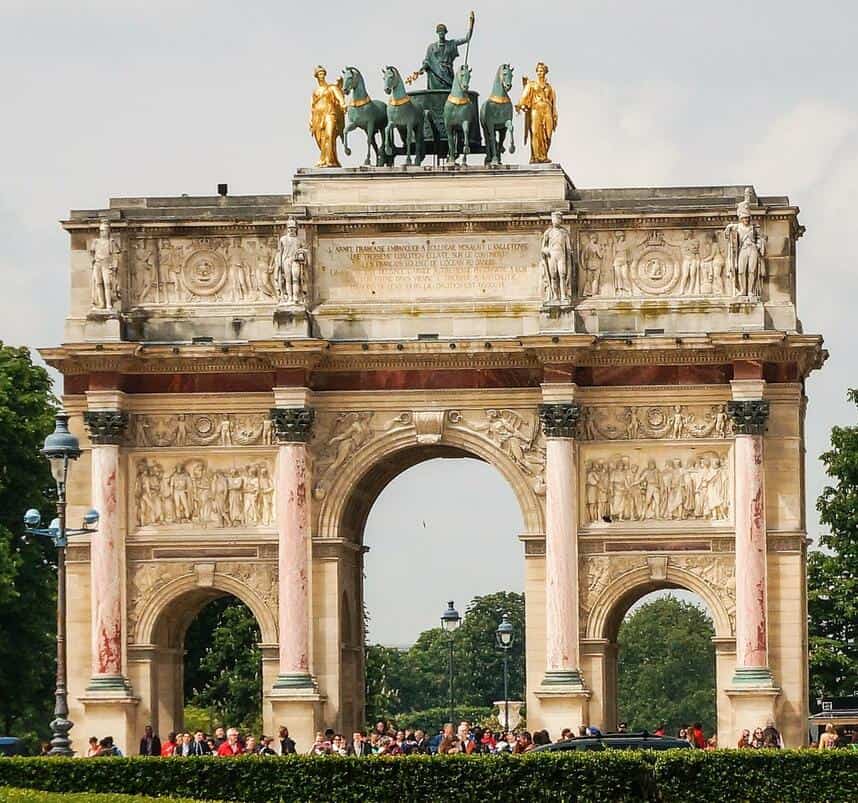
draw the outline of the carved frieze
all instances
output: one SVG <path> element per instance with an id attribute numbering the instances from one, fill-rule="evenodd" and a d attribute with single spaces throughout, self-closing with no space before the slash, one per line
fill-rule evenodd
<path id="1" fill-rule="evenodd" d="M 216 574 L 232 577 L 257 593 L 260 598 L 273 610 L 277 611 L 278 595 L 278 568 L 276 563 L 221 562 L 219 560 L 216 564 Z"/>
<path id="2" fill-rule="evenodd" d="M 151 238 L 134 240 L 131 249 L 132 301 L 134 305 L 165 305 L 223 303 L 273 303 L 275 299 L 274 257 L 277 238 L 260 236 L 235 237 Z"/>
<path id="3" fill-rule="evenodd" d="M 594 297 L 605 298 L 726 297 L 734 295 L 733 283 L 727 267 L 727 246 L 724 231 L 687 229 L 680 232 L 672 231 L 668 234 L 660 230 L 641 231 L 589 232 L 579 233 L 578 251 L 579 267 L 578 293 L 581 298 Z"/>
<path id="4" fill-rule="evenodd" d="M 578 428 L 578 437 L 583 440 L 693 439 L 702 438 L 724 439 L 732 434 L 731 420 L 724 404 L 695 404 L 697 405 L 589 406 L 583 407 Z"/>
<path id="5" fill-rule="evenodd" d="M 271 527 L 275 520 L 273 468 L 269 459 L 249 460 L 219 456 L 210 458 L 192 457 L 157 460 L 145 456 L 134 460 L 132 513 L 137 527 L 144 528 L 176 527 L 231 528 Z"/>
<path id="6" fill-rule="evenodd" d="M 272 423 L 269 417 L 261 413 L 182 413 L 176 414 L 135 414 L 131 417 L 130 444 L 141 447 L 229 446 L 269 445 L 273 444 Z"/>
<path id="7" fill-rule="evenodd" d="M 730 516 L 731 488 L 728 454 L 726 449 L 678 448 L 649 450 L 639 449 L 626 453 L 610 453 L 604 450 L 589 450 L 584 454 L 582 480 L 583 503 L 581 509 L 583 524 L 613 524 L 650 521 L 727 522 Z"/>
<path id="8" fill-rule="evenodd" d="M 128 588 L 127 637 L 129 641 L 133 641 L 137 623 L 142 611 L 150 598 L 161 588 L 169 582 L 179 577 L 193 573 L 194 564 L 190 562 L 173 563 L 161 562 L 140 564 L 129 562 L 127 590 Z"/>

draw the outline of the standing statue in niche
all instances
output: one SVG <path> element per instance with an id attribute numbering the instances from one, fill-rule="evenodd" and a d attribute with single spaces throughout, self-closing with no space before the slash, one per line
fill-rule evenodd
<path id="1" fill-rule="evenodd" d="M 612 263 L 615 294 L 619 296 L 632 296 L 632 289 L 630 275 L 631 256 L 629 247 L 624 230 L 615 231 L 613 244 Z"/>
<path id="2" fill-rule="evenodd" d="M 112 311 L 119 297 L 118 278 L 118 270 L 120 250 L 118 242 L 110 236 L 110 224 L 106 221 L 101 221 L 99 228 L 99 235 L 92 243 L 90 247 L 91 269 L 91 300 L 93 309 L 103 311 Z"/>
<path id="3" fill-rule="evenodd" d="M 571 303 L 571 293 L 573 266 L 572 261 L 572 247 L 569 232 L 561 225 L 562 217 L 561 212 L 551 212 L 551 226 L 544 232 L 541 247 L 541 258 L 544 280 L 546 285 L 545 302 L 565 305 Z"/>
<path id="4" fill-rule="evenodd" d="M 515 111 L 525 111 L 525 144 L 530 138 L 531 152 L 530 164 L 550 163 L 549 152 L 553 134 L 557 127 L 558 119 L 556 96 L 553 87 L 547 82 L 548 66 L 540 61 L 536 66 L 536 79 L 530 81 L 526 76 L 523 78 L 524 90 Z"/>
<path id="5" fill-rule="evenodd" d="M 760 297 L 761 280 L 765 275 L 766 237 L 761 233 L 758 225 L 752 223 L 750 211 L 751 201 L 751 188 L 746 188 L 743 201 L 737 207 L 737 223 L 728 224 L 724 230 L 728 248 L 727 261 L 728 270 L 733 276 L 735 296 Z"/>
<path id="6" fill-rule="evenodd" d="M 307 294 L 306 267 L 307 263 L 307 252 L 298 236 L 298 229 L 296 221 L 291 218 L 287 222 L 285 234 L 280 237 L 275 257 L 275 284 L 277 293 L 278 303 L 293 306 L 300 306 L 306 304 Z"/>
<path id="7" fill-rule="evenodd" d="M 313 74 L 318 84 L 312 95 L 309 127 L 321 155 L 316 167 L 340 167 L 336 145 L 337 138 L 342 138 L 344 129 L 346 104 L 342 86 L 342 79 L 335 84 L 327 84 L 326 79 L 326 69 L 319 65 Z"/>

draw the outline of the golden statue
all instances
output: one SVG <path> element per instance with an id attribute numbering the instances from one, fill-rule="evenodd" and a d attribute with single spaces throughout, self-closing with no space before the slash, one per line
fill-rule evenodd
<path id="1" fill-rule="evenodd" d="M 335 140 L 343 135 L 346 104 L 341 81 L 336 84 L 326 84 L 326 70 L 321 65 L 313 72 L 318 84 L 313 93 L 311 103 L 310 130 L 321 153 L 317 167 L 340 167 Z"/>
<path id="2" fill-rule="evenodd" d="M 525 144 L 530 137 L 531 153 L 530 164 L 550 162 L 549 151 L 553 133 L 557 126 L 558 118 L 556 97 L 553 89 L 546 79 L 548 68 L 542 61 L 536 65 L 536 80 L 530 80 L 524 76 L 524 90 L 515 111 L 525 111 Z"/>

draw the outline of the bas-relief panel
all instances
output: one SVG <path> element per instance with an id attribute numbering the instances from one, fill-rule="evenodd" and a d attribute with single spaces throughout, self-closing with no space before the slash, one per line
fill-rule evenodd
<path id="1" fill-rule="evenodd" d="M 653 568 L 647 555 L 612 556 L 602 554 L 581 557 L 580 614 L 583 632 L 590 613 L 602 595 L 621 577 L 629 572 L 646 567 L 650 570 L 651 579 L 657 581 L 668 581 L 671 569 L 684 571 L 699 578 L 720 601 L 731 623 L 731 630 L 735 631 L 736 597 L 735 557 L 731 555 L 671 555 L 664 558 L 664 564 L 660 566 L 662 576 L 653 576 Z"/>
<path id="2" fill-rule="evenodd" d="M 367 302 L 412 302 L 458 299 L 476 301 L 537 301 L 541 298 L 540 281 L 540 241 L 538 235 L 462 235 L 453 236 L 411 237 L 399 236 L 319 238 L 316 255 L 318 300 L 323 303 L 340 304 Z"/>
<path id="3" fill-rule="evenodd" d="M 679 439 L 712 438 L 723 439 L 732 435 L 732 426 L 725 404 L 699 404 L 687 405 L 667 404 L 669 405 L 583 406 L 579 417 L 578 439 L 596 441 L 600 440 Z"/>
<path id="4" fill-rule="evenodd" d="M 584 444 L 579 451 L 580 518 L 582 526 L 594 528 L 633 526 L 639 523 L 659 522 L 660 526 L 715 525 L 727 526 L 730 522 L 732 502 L 732 483 L 728 445 L 628 445 L 620 448 L 609 444 Z"/>
<path id="5" fill-rule="evenodd" d="M 129 440 L 131 445 L 142 447 L 229 446 L 268 445 L 273 444 L 272 423 L 268 415 L 261 413 L 189 413 L 167 414 L 142 414 L 136 413 L 131 416 L 129 431 Z"/>
<path id="6" fill-rule="evenodd" d="M 343 469 L 358 453 L 385 436 L 399 432 L 412 432 L 417 444 L 437 444 L 443 442 L 446 428 L 459 429 L 481 438 L 508 458 L 525 477 L 536 494 L 544 494 L 545 443 L 535 410 L 490 408 L 477 410 L 461 408 L 444 410 L 363 411 L 321 412 L 317 415 L 310 446 L 314 459 L 314 497 L 322 499 Z"/>
<path id="7" fill-rule="evenodd" d="M 578 232 L 578 295 L 582 298 L 650 298 L 683 297 L 723 298 L 755 294 L 737 284 L 730 262 L 731 251 L 724 231 L 711 229 L 689 229 L 681 231 L 641 230 Z"/>
<path id="8" fill-rule="evenodd" d="M 215 455 L 202 457 L 188 456 L 169 458 L 135 457 L 132 464 L 132 486 L 131 525 L 139 530 L 154 531 L 165 528 L 187 530 L 196 528 L 217 529 L 251 529 L 272 527 L 275 521 L 274 482 L 273 460 L 253 454 L 242 456 Z"/>
<path id="9" fill-rule="evenodd" d="M 131 305 L 168 305 L 228 303 L 275 303 L 274 257 L 277 244 L 276 237 L 256 237 L 142 238 L 133 240 L 131 247 Z"/>

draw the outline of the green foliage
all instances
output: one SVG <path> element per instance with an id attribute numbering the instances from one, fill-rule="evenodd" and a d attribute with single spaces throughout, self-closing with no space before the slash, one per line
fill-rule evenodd
<path id="1" fill-rule="evenodd" d="M 465 613 L 461 626 L 454 636 L 454 693 L 457 717 L 461 717 L 460 709 L 476 707 L 483 708 L 503 697 L 503 652 L 496 646 L 495 631 L 503 614 L 508 614 L 515 629 L 516 637 L 509 655 L 510 683 L 510 699 L 521 699 L 524 687 L 524 598 L 522 594 L 499 592 L 473 599 Z M 412 714 L 439 707 L 449 699 L 448 678 L 449 636 L 438 627 L 422 632 L 411 649 L 403 650 L 370 644 L 366 651 L 367 720 L 373 722 L 382 718 L 391 718 L 406 723 L 413 722 Z"/>
<path id="2" fill-rule="evenodd" d="M 43 368 L 34 366 L 27 349 L 9 347 L 0 343 L 0 505 L 0 733 L 21 736 L 33 742 L 46 734 L 53 703 L 54 647 L 56 602 L 55 549 L 47 538 L 30 537 L 25 534 L 22 521 L 25 510 L 32 507 L 39 509 L 47 522 L 53 516 L 53 484 L 47 462 L 39 453 L 45 437 L 53 428 L 54 404 L 49 376 Z"/>
<path id="3" fill-rule="evenodd" d="M 560 753 L 532 753 L 519 756 L 415 756 L 404 758 L 352 758 L 293 756 L 284 757 L 198 758 L 58 759 L 20 758 L 0 760 L 0 784 L 53 791 L 83 791 L 109 793 L 111 802 L 124 800 L 115 793 L 204 797 L 253 803 L 313 801 L 457 801 L 490 799 L 498 802 L 554 801 L 570 803 L 632 801 L 716 803 L 752 800 L 756 803 L 829 803 L 858 800 L 858 753 L 849 751 L 681 750 L 653 753 L 609 750 L 604 752 Z M 84 798 L 85 803 L 103 803 L 98 799 Z"/>
<path id="4" fill-rule="evenodd" d="M 824 488 L 816 503 L 821 522 L 830 529 L 819 538 L 823 550 L 812 551 L 808 557 L 808 599 L 811 690 L 815 697 L 850 696 L 858 686 L 858 425 L 834 427 L 831 434 L 831 449 L 821 456 L 833 484 Z M 850 390 L 848 394 L 850 400 L 858 405 L 858 391 Z"/>
<path id="5" fill-rule="evenodd" d="M 261 652 L 259 648 L 260 632 L 253 614 L 242 602 L 230 596 L 210 602 L 197 617 L 188 629 L 185 641 L 187 650 L 185 688 L 185 700 L 195 710 L 207 711 L 211 720 L 257 732 L 261 727 Z"/>
<path id="6" fill-rule="evenodd" d="M 706 612 L 697 606 L 671 597 L 664 597 L 643 605 L 624 621 L 619 630 L 618 685 L 618 708 L 620 720 L 627 721 L 631 730 L 653 730 L 660 721 L 667 722 L 669 733 L 697 721 L 701 722 L 706 733 L 714 732 L 716 724 L 715 689 L 714 628 Z"/>
<path id="7" fill-rule="evenodd" d="M 640 754 L 615 751 L 604 753 L 557 754 L 533 753 L 520 756 L 490 756 L 475 758 L 460 756 L 365 758 L 315 757 L 308 756 L 223 758 L 29 759 L 0 760 L 0 784 L 60 791 L 117 792 L 209 797 L 255 803 L 312 801 L 341 802 L 469 800 L 518 801 L 642 801 L 651 799 L 651 763 Z"/>
<path id="8" fill-rule="evenodd" d="M 160 797 L 156 798 L 147 796 L 129 795 L 112 793 L 104 794 L 86 792 L 76 793 L 59 793 L 7 787 L 1 787 L 0 792 L 0 802 L 5 803 L 193 803 L 191 798 Z"/>
<path id="9" fill-rule="evenodd" d="M 392 721 L 397 728 L 410 728 L 423 730 L 429 737 L 438 732 L 445 723 L 449 721 L 449 707 L 436 707 L 424 710 L 410 711 L 396 716 Z M 465 720 L 473 724 L 483 726 L 492 723 L 493 729 L 497 729 L 496 710 L 490 706 L 457 706 L 455 711 L 457 720 Z"/>
<path id="10" fill-rule="evenodd" d="M 732 750 L 690 751 L 667 751 L 657 757 L 655 764 L 655 781 L 664 803 L 685 802 L 692 798 L 697 803 L 752 800 L 756 803 L 800 803 L 853 801 L 858 800 L 858 753 L 844 750 L 825 751 L 803 750 Z"/>

